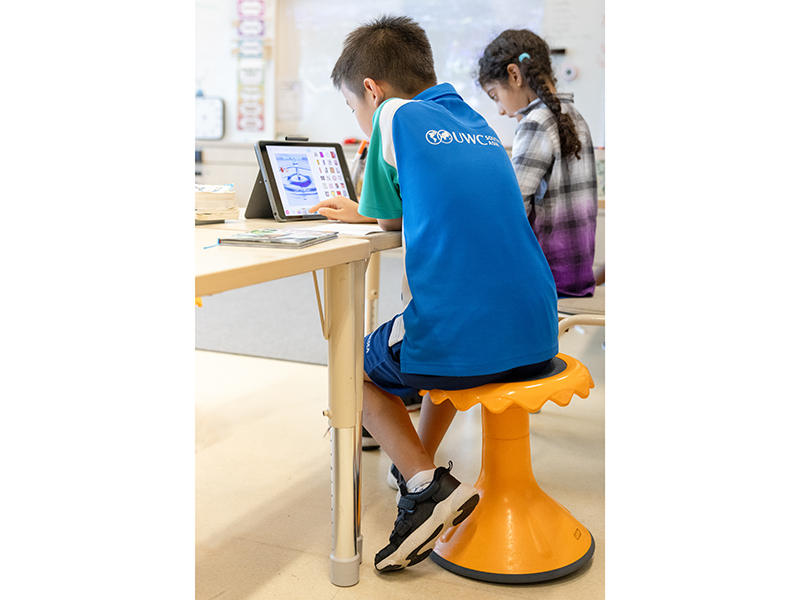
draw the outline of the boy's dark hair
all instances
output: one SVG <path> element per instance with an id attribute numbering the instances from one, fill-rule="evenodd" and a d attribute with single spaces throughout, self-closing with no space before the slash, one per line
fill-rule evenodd
<path id="1" fill-rule="evenodd" d="M 418 24 L 408 17 L 383 16 L 352 31 L 345 40 L 342 53 L 335 65 L 331 75 L 334 86 L 339 90 L 344 84 L 352 93 L 362 94 L 362 82 L 366 78 L 387 82 L 400 93 L 415 95 L 437 83 L 431 47 L 426 33 Z"/>
<path id="2" fill-rule="evenodd" d="M 488 45 L 479 61 L 478 83 L 484 87 L 492 81 L 508 87 L 508 66 L 513 63 L 518 64 L 521 73 L 526 79 L 530 87 L 557 118 L 559 135 L 562 154 L 567 157 L 573 154 L 579 159 L 582 146 L 573 121 L 569 115 L 561 112 L 561 102 L 547 87 L 548 79 L 554 86 L 556 82 L 551 65 L 549 47 L 543 39 L 529 30 L 506 30 Z M 523 53 L 527 53 L 530 57 L 519 58 Z"/>

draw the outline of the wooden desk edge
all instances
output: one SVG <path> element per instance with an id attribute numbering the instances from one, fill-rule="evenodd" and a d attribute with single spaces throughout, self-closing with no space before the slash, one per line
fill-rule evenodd
<path id="1" fill-rule="evenodd" d="M 195 297 L 207 296 L 230 290 L 327 268 L 360 260 L 366 260 L 370 254 L 370 245 L 366 244 L 359 244 L 357 248 L 350 246 L 314 255 L 300 254 L 294 256 L 288 255 L 286 260 L 242 266 L 195 275 Z M 295 250 L 286 250 L 287 253 Z"/>
<path id="2" fill-rule="evenodd" d="M 365 239 L 370 242 L 370 250 L 372 253 L 390 249 L 398 248 L 402 246 L 402 234 L 398 231 L 394 231 L 388 232 L 372 234 L 357 239 Z"/>

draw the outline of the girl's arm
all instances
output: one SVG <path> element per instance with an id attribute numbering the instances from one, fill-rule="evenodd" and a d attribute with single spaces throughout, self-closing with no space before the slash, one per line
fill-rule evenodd
<path id="1" fill-rule="evenodd" d="M 527 214 L 531 214 L 532 207 L 531 203 L 542 199 L 547 188 L 547 182 L 546 177 L 553 163 L 555 150 L 552 141 L 540 122 L 523 120 L 519 125 L 514 138 L 512 149 L 512 162 L 522 194 Z"/>

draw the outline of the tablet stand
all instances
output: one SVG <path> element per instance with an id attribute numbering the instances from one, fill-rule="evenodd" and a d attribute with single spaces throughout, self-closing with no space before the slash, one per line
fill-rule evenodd
<path id="1" fill-rule="evenodd" d="M 274 217 L 272 208 L 267 194 L 266 185 L 261 171 L 259 168 L 244 215 L 246 219 L 273 219 Z"/>

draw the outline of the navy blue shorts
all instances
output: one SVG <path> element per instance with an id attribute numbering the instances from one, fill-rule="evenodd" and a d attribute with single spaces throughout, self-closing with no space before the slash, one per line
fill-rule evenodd
<path id="1" fill-rule="evenodd" d="M 551 360 L 519 367 L 498 373 L 467 377 L 423 375 L 403 373 L 400 369 L 400 352 L 402 341 L 389 348 L 388 343 L 395 317 L 377 328 L 374 332 L 365 338 L 364 369 L 371 381 L 386 392 L 401 397 L 406 397 L 418 395 L 419 390 L 453 390 L 468 389 L 491 383 L 523 381 L 533 379 L 550 365 Z"/>

